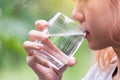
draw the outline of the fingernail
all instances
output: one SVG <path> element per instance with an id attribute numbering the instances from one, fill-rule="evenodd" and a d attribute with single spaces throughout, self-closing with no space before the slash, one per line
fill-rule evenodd
<path id="1" fill-rule="evenodd" d="M 46 26 L 48 23 L 44 20 L 39 20 L 35 22 L 35 25 Z"/>
<path id="2" fill-rule="evenodd" d="M 41 26 L 46 26 L 48 23 L 46 21 L 42 20 L 41 22 Z"/>

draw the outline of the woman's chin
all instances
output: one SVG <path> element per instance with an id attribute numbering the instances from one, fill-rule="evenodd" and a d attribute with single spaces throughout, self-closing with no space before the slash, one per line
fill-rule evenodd
<path id="1" fill-rule="evenodd" d="M 106 48 L 98 45 L 92 44 L 88 44 L 90 49 L 93 50 L 100 50 L 104 48 Z"/>

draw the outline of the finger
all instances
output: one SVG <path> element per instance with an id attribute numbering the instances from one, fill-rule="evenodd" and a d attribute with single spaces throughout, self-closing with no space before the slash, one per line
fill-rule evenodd
<path id="1" fill-rule="evenodd" d="M 66 69 L 67 69 L 67 67 L 69 66 L 65 65 L 63 67 L 58 70 L 54 69 L 54 70 L 58 76 L 59 75 L 61 77 Z"/>
<path id="2" fill-rule="evenodd" d="M 61 50 L 56 47 L 50 40 L 48 40 L 44 42 L 45 47 L 46 45 L 46 49 L 47 49 L 51 48 L 52 50 L 52 51 L 60 53 L 63 53 L 64 54 Z M 47 47 L 48 47 L 49 48 L 47 48 Z"/>
<path id="3" fill-rule="evenodd" d="M 40 41 L 44 41 L 48 40 L 48 38 L 49 36 L 41 32 L 35 30 L 31 30 L 29 33 L 29 37 L 30 41 L 36 41 L 36 40 Z"/>
<path id="4" fill-rule="evenodd" d="M 43 45 L 39 43 L 27 41 L 25 41 L 23 45 L 28 54 L 29 56 L 30 54 L 30 56 L 34 54 L 33 51 L 34 50 L 39 50 L 43 48 Z"/>
<path id="5" fill-rule="evenodd" d="M 36 30 L 40 31 L 44 31 L 48 26 L 48 22 L 44 20 L 38 20 L 35 22 Z"/>
<path id="6" fill-rule="evenodd" d="M 52 67 L 48 62 L 47 60 L 46 60 L 42 57 L 39 55 L 35 54 L 32 56 L 28 56 L 27 59 L 27 63 L 30 64 L 28 65 L 32 67 L 33 65 L 34 67 L 33 63 L 36 63 L 43 66 L 47 68 L 51 68 Z"/>
<path id="7" fill-rule="evenodd" d="M 42 73 L 41 69 L 42 70 L 43 70 L 43 66 L 42 68 L 41 65 L 35 62 L 33 58 L 33 56 L 27 56 L 26 61 L 27 63 L 38 76 L 40 76 L 40 73 Z"/>
<path id="8" fill-rule="evenodd" d="M 50 73 L 48 72 L 54 71 L 53 70 L 52 66 L 51 68 L 47 67 L 44 66 L 40 64 L 35 61 L 33 56 L 27 56 L 27 60 L 26 58 L 28 64 L 34 71 L 38 76 L 40 79 L 44 79 L 47 73 L 48 74 Z M 50 79 L 53 80 L 57 80 L 55 79 Z M 53 73 L 54 72 L 52 72 L 52 73 Z"/>
<path id="9" fill-rule="evenodd" d="M 43 65 L 43 66 L 51 68 L 52 67 L 47 60 L 42 57 L 40 56 L 42 55 L 34 55 L 34 61 L 41 65 Z M 42 54 L 41 52 L 40 54 Z"/>
<path id="10" fill-rule="evenodd" d="M 76 63 L 76 59 L 74 57 L 70 57 L 70 58 L 67 65 L 70 67 L 75 65 Z"/>
<path id="11" fill-rule="evenodd" d="M 67 69 L 68 65 L 70 67 L 75 65 L 76 63 L 76 59 L 74 57 L 70 57 L 68 62 L 69 63 L 63 66 L 63 67 L 58 70 L 55 69 L 55 71 L 58 75 L 62 76 L 63 72 Z"/>

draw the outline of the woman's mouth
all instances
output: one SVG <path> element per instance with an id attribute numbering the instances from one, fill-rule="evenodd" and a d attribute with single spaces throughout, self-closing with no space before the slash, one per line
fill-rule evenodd
<path id="1" fill-rule="evenodd" d="M 90 33 L 87 31 L 85 31 L 86 35 L 85 33 L 85 38 L 89 38 L 88 37 Z"/>
<path id="2" fill-rule="evenodd" d="M 84 38 L 89 38 L 87 37 L 91 34 L 90 33 L 89 31 L 85 29 L 86 28 L 80 25 L 79 28 L 81 30 L 85 33 L 84 36 Z"/>

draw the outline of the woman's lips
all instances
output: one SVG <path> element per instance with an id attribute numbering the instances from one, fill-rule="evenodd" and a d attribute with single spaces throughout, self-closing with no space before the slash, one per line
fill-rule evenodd
<path id="1" fill-rule="evenodd" d="M 90 33 L 87 31 L 84 32 L 86 33 L 85 38 L 89 38 L 88 37 Z"/>
<path id="2" fill-rule="evenodd" d="M 89 34 L 89 31 L 86 30 L 85 27 L 84 27 L 80 25 L 79 24 L 79 29 L 83 31 L 84 33 L 84 38 L 87 38 Z"/>

